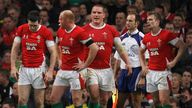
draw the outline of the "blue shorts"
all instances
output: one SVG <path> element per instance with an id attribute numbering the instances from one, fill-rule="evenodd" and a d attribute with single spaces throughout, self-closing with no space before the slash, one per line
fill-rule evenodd
<path id="1" fill-rule="evenodd" d="M 135 67 L 137 68 L 132 68 L 132 74 L 128 76 L 128 73 L 126 69 L 122 69 L 120 73 L 120 75 L 118 79 L 118 91 L 121 92 L 132 92 L 136 91 L 137 87 L 137 82 L 138 84 L 141 68 L 142 67 Z"/>

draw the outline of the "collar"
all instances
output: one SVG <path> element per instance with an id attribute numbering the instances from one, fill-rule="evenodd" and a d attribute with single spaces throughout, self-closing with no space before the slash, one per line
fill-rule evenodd
<path id="1" fill-rule="evenodd" d="M 130 35 L 131 36 L 137 34 L 139 32 L 137 28 L 135 31 L 134 29 L 134 31 L 130 33 L 129 31 L 127 32 L 129 36 Z"/>
<path id="2" fill-rule="evenodd" d="M 69 33 L 73 31 L 75 28 L 76 26 L 75 23 L 71 30 L 68 30 L 68 31 L 65 29 L 66 32 Z"/>

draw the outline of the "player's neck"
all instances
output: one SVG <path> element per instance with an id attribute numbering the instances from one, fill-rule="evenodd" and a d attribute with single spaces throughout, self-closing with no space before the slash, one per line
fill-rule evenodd
<path id="1" fill-rule="evenodd" d="M 94 23 L 92 21 L 91 25 L 93 25 L 95 27 L 102 27 L 105 23 L 104 22 L 98 23 L 100 24 Z"/>
<path id="2" fill-rule="evenodd" d="M 162 29 L 159 27 L 154 27 L 156 28 L 152 28 L 151 33 L 153 36 L 157 36 L 161 31 Z"/>
<path id="3" fill-rule="evenodd" d="M 65 27 L 66 31 L 66 32 L 70 32 L 77 26 L 74 24 L 70 24 L 66 29 Z"/>
<path id="4" fill-rule="evenodd" d="M 136 28 L 134 29 L 129 29 L 128 31 L 131 35 L 136 29 Z"/>

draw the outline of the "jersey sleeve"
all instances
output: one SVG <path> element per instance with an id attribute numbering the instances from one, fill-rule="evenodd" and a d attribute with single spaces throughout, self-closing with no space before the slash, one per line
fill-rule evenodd
<path id="1" fill-rule="evenodd" d="M 45 28 L 44 32 L 45 34 L 45 39 L 50 41 L 54 41 L 53 36 L 51 32 L 48 28 Z"/>
<path id="2" fill-rule="evenodd" d="M 17 29 L 16 33 L 16 37 L 20 37 L 21 39 L 22 36 L 23 26 L 19 26 Z"/>
<path id="3" fill-rule="evenodd" d="M 168 37 L 168 41 L 171 45 L 176 46 L 174 45 L 178 42 L 179 38 L 178 39 L 177 34 L 170 32 L 168 33 L 170 34 L 166 37 Z"/>
<path id="4" fill-rule="evenodd" d="M 83 31 L 79 33 L 78 38 L 81 43 L 84 44 L 91 39 L 85 31 Z"/>
<path id="5" fill-rule="evenodd" d="M 112 35 L 113 33 L 114 38 L 117 37 L 121 36 L 120 35 L 118 31 L 113 27 L 109 27 L 111 28 Z"/>

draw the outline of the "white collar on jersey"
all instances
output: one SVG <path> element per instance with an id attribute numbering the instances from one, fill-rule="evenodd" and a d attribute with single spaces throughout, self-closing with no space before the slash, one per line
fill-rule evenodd
<path id="1" fill-rule="evenodd" d="M 160 28 L 160 30 L 155 34 L 154 35 L 151 31 L 151 35 L 153 36 L 155 36 L 159 35 L 162 30 L 162 28 Z"/>
<path id="2" fill-rule="evenodd" d="M 130 36 L 133 35 L 137 34 L 139 32 L 137 28 L 136 30 L 135 30 L 132 32 L 130 33 L 128 30 L 127 32 Z"/>
<path id="3" fill-rule="evenodd" d="M 68 31 L 65 29 L 66 32 L 69 33 L 73 31 L 75 28 L 76 26 L 75 23 L 71 30 L 68 30 Z"/>
<path id="4" fill-rule="evenodd" d="M 39 31 L 41 27 L 40 23 L 39 26 L 37 30 L 35 31 Z"/>
<path id="5" fill-rule="evenodd" d="M 100 29 L 104 28 L 106 24 L 104 23 L 102 26 L 98 27 L 95 26 L 91 23 L 89 23 L 90 26 L 95 29 Z"/>

